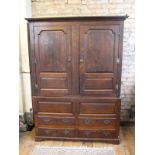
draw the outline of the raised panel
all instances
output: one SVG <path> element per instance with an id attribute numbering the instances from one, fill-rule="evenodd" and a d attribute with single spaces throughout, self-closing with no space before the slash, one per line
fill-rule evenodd
<path id="1" fill-rule="evenodd" d="M 59 30 L 60 31 L 56 31 L 53 30 L 49 31 L 42 31 L 39 36 L 39 41 L 38 46 L 39 44 L 39 49 L 40 67 L 40 71 L 44 71 L 59 72 L 64 72 L 66 71 L 67 61 L 67 48 L 69 48 L 65 45 L 67 45 L 66 33 L 65 35 L 64 32 Z"/>
<path id="2" fill-rule="evenodd" d="M 41 81 L 41 88 L 46 88 L 50 89 L 48 88 L 59 89 L 65 89 L 67 85 L 66 80 L 67 79 L 61 78 L 42 78 Z"/>
<path id="3" fill-rule="evenodd" d="M 70 85 L 69 80 L 68 82 L 68 77 L 66 73 L 53 73 L 50 72 L 46 73 L 41 73 L 40 76 L 40 94 L 43 96 L 54 96 L 65 95 L 69 94 L 69 92 L 68 88 Z"/>
<path id="4" fill-rule="evenodd" d="M 86 40 L 85 42 L 86 46 L 85 57 L 84 56 L 85 62 L 85 72 L 89 73 L 93 72 L 98 73 L 107 72 L 113 72 L 113 68 L 114 50 L 114 34 L 112 30 L 106 29 L 89 29 L 85 35 Z"/>
<path id="5" fill-rule="evenodd" d="M 95 103 L 80 103 L 80 114 L 116 114 L 116 103 L 97 103 L 93 102 Z"/>
<path id="6" fill-rule="evenodd" d="M 38 106 L 37 104 L 38 108 L 38 112 L 41 113 L 73 113 L 73 103 L 69 102 L 53 102 L 55 101 L 48 102 L 38 101 Z"/>
<path id="7" fill-rule="evenodd" d="M 62 96 L 70 94 L 68 93 L 70 92 L 66 89 L 40 89 L 40 95 L 43 96 Z"/>
<path id="8" fill-rule="evenodd" d="M 113 85 L 113 79 L 111 78 L 87 78 L 85 81 L 85 89 L 112 89 Z"/>

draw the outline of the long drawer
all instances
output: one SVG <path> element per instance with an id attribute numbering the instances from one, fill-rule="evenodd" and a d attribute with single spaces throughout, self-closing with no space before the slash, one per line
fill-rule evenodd
<path id="1" fill-rule="evenodd" d="M 71 117 L 63 116 L 64 117 L 49 115 L 44 115 L 38 114 L 40 115 L 35 115 L 35 119 L 37 126 L 43 126 L 58 127 L 74 127 L 76 122 L 75 117 Z"/>
<path id="2" fill-rule="evenodd" d="M 68 127 L 75 128 L 75 126 L 78 127 L 86 128 L 99 129 L 97 128 L 104 129 L 117 129 L 118 122 L 118 118 L 108 117 L 77 117 L 77 120 L 76 117 L 60 116 L 42 115 L 38 114 L 40 115 L 35 115 L 35 122 L 37 127 L 49 127 L 53 128 L 58 127 L 63 128 Z"/>
<path id="3" fill-rule="evenodd" d="M 117 127 L 117 120 L 118 122 L 117 118 L 105 118 L 101 117 L 95 118 L 97 117 L 93 118 L 95 117 L 79 117 L 78 120 L 78 125 L 79 127 L 88 128 L 95 128 L 110 129 L 116 129 Z"/>
<path id="4" fill-rule="evenodd" d="M 79 137 L 86 138 L 117 138 L 118 136 L 117 131 L 115 130 L 99 130 L 85 129 L 79 129 L 78 134 Z"/>
<path id="5" fill-rule="evenodd" d="M 53 137 L 75 137 L 75 130 L 73 129 L 68 128 L 64 129 L 56 128 L 39 128 L 41 127 L 37 128 L 37 132 L 38 136 L 42 136 Z"/>
<path id="6" fill-rule="evenodd" d="M 100 130 L 84 129 L 76 129 L 76 130 L 68 128 L 64 129 L 54 128 L 42 128 L 40 127 L 36 129 L 37 131 L 37 136 L 52 137 L 60 137 L 77 138 L 88 138 L 86 139 L 93 138 L 103 138 L 107 139 L 112 138 L 116 138 L 118 137 L 118 133 L 117 130 Z"/>

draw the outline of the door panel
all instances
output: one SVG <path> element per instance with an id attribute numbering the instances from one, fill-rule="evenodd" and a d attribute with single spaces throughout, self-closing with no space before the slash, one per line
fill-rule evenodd
<path id="1" fill-rule="evenodd" d="M 44 31 L 40 34 L 39 43 L 39 49 L 40 67 L 40 71 L 61 72 L 65 72 L 67 68 L 66 67 L 67 52 L 65 36 L 64 32 L 59 30 L 60 31 L 49 30 L 51 31 Z"/>
<path id="2" fill-rule="evenodd" d="M 87 73 L 91 73 L 93 72 L 98 73 L 103 72 L 112 73 L 113 71 L 113 64 L 110 62 L 113 62 L 113 50 L 114 42 L 113 35 L 112 31 L 103 29 L 96 29 L 94 30 L 88 30 L 86 38 L 86 42 L 85 42 L 87 45 L 85 55 L 85 70 Z M 107 60 L 109 61 L 106 61 Z"/>
<path id="3" fill-rule="evenodd" d="M 38 112 L 41 113 L 73 113 L 73 103 L 71 102 L 38 102 Z"/>
<path id="4" fill-rule="evenodd" d="M 85 84 L 85 88 L 88 89 L 106 89 L 104 88 L 109 89 L 112 87 L 112 78 L 108 78 L 102 79 L 104 78 L 99 79 L 101 78 L 96 78 L 92 79 L 88 78 L 90 79 L 86 79 Z"/>
<path id="5" fill-rule="evenodd" d="M 64 26 L 58 25 L 60 26 L 42 26 L 34 27 L 35 35 L 35 48 L 36 64 L 37 62 L 36 68 L 37 80 L 37 84 L 36 84 L 38 91 L 38 95 L 43 96 L 54 96 L 67 95 L 71 94 L 71 27 L 67 26 L 68 25 Z"/>
<path id="6" fill-rule="evenodd" d="M 90 103 L 86 102 L 88 103 L 80 103 L 80 114 L 97 114 L 95 115 L 99 114 L 97 115 L 102 114 L 115 114 L 117 109 L 116 103 Z"/>
<path id="7" fill-rule="evenodd" d="M 105 25 L 100 26 L 90 25 L 84 25 L 80 26 L 80 94 L 83 95 L 103 95 L 116 96 L 117 94 L 115 87 L 116 87 L 117 81 L 117 65 L 116 61 L 118 58 L 118 54 L 119 34 L 118 36 L 119 30 L 119 26 L 117 25 L 113 25 L 109 26 Z"/>

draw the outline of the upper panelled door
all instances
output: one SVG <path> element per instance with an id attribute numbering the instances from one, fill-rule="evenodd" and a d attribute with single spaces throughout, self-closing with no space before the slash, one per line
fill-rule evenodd
<path id="1" fill-rule="evenodd" d="M 82 25 L 84 26 L 80 26 L 80 94 L 83 95 L 100 95 L 117 96 L 118 92 L 118 88 L 119 86 L 117 83 L 117 65 L 119 62 L 118 51 L 119 45 L 118 47 L 119 41 L 119 26 L 117 25 L 103 25 L 99 26 L 91 25 Z"/>
<path id="2" fill-rule="evenodd" d="M 42 26 L 34 27 L 35 37 L 35 47 L 36 67 L 37 81 L 35 85 L 36 90 L 37 88 L 38 95 L 43 96 L 56 96 L 67 95 L 71 94 L 71 28 L 68 26 L 63 25 L 65 26 Z"/>

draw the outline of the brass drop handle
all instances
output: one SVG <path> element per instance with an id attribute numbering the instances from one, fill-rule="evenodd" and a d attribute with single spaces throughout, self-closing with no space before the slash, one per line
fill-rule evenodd
<path id="1" fill-rule="evenodd" d="M 104 131 L 103 134 L 105 136 L 109 136 L 111 133 L 107 131 Z"/>
<path id="2" fill-rule="evenodd" d="M 105 120 L 103 121 L 105 125 L 107 125 L 111 123 L 111 121 L 109 120 Z"/>
<path id="3" fill-rule="evenodd" d="M 45 134 L 48 134 L 46 135 L 50 134 L 50 130 L 45 130 Z"/>
<path id="4" fill-rule="evenodd" d="M 92 133 L 89 131 L 85 131 L 85 135 L 88 136 Z"/>
<path id="5" fill-rule="evenodd" d="M 65 118 L 61 121 L 64 123 L 69 123 L 70 121 L 70 120 Z"/>
<path id="6" fill-rule="evenodd" d="M 35 84 L 34 87 L 36 91 L 38 88 L 38 84 Z"/>
<path id="7" fill-rule="evenodd" d="M 83 63 L 84 61 L 84 52 L 81 51 L 80 54 L 80 63 Z"/>
<path id="8" fill-rule="evenodd" d="M 50 122 L 50 120 L 51 119 L 47 118 L 44 120 L 46 123 Z"/>
<path id="9" fill-rule="evenodd" d="M 90 124 L 91 122 L 91 120 L 89 119 L 85 119 L 84 122 L 86 124 Z"/>
<path id="10" fill-rule="evenodd" d="M 119 89 L 119 85 L 117 83 L 115 86 L 116 91 L 117 90 Z"/>
<path id="11" fill-rule="evenodd" d="M 64 130 L 64 134 L 67 135 L 69 134 L 69 131 L 68 130 Z"/>

